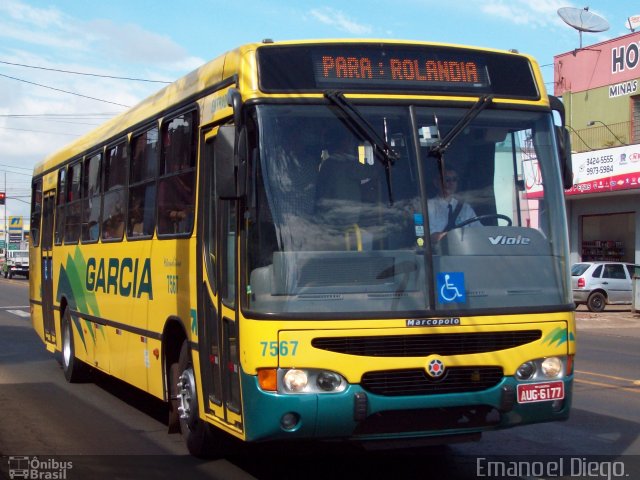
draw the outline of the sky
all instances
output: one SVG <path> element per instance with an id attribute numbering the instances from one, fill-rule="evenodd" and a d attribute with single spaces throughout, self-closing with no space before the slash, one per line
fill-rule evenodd
<path id="1" fill-rule="evenodd" d="M 28 224 L 31 171 L 36 163 L 98 125 L 208 61 L 239 45 L 269 38 L 275 40 L 345 38 L 401 39 L 452 43 L 519 51 L 533 55 L 540 63 L 548 92 L 553 90 L 553 56 L 579 47 L 579 34 L 561 20 L 557 13 L 559 7 L 585 7 L 609 21 L 610 30 L 599 33 L 583 33 L 582 42 L 585 46 L 627 34 L 625 23 L 629 16 L 640 14 L 640 7 L 629 0 L 592 0 L 587 5 L 561 0 L 357 0 L 341 1 L 242 0 L 235 2 L 215 0 L 191 0 L 187 2 L 139 0 L 78 1 L 1 0 L 0 5 L 0 191 L 7 189 L 6 216 L 22 216 Z M 4 222 L 5 212 L 0 206 L 0 222 Z"/>

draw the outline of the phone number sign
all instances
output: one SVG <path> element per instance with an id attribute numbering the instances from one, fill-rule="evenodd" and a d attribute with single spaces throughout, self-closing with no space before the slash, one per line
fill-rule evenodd
<path id="1" fill-rule="evenodd" d="M 588 152 L 573 154 L 572 159 L 574 180 L 573 187 L 565 192 L 568 195 L 575 195 L 633 189 L 640 189 L 640 147 L 633 145 L 600 150 L 596 152 Z"/>

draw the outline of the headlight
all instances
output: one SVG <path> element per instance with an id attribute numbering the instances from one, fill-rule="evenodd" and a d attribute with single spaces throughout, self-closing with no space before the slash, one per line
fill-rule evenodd
<path id="1" fill-rule="evenodd" d="M 519 380 L 527 380 L 532 378 L 536 372 L 536 367 L 534 362 L 528 361 L 519 366 L 516 372 L 516 375 Z"/>
<path id="2" fill-rule="evenodd" d="M 293 369 L 295 370 L 288 370 L 285 374 L 283 378 L 283 382 L 285 390 L 294 393 L 298 393 L 304 391 L 308 383 L 308 376 L 306 372 L 302 370 Z"/>
<path id="3" fill-rule="evenodd" d="M 543 360 L 541 364 L 541 368 L 544 375 L 550 378 L 558 377 L 562 372 L 563 368 L 563 362 L 557 357 L 550 357 Z"/>
<path id="4" fill-rule="evenodd" d="M 278 392 L 286 394 L 295 393 L 338 393 L 344 391 L 348 385 L 347 381 L 340 374 L 331 371 L 311 369 L 280 369 L 278 372 Z"/>
<path id="5" fill-rule="evenodd" d="M 541 358 L 525 362 L 516 369 L 515 376 L 517 380 L 522 381 L 533 380 L 538 381 L 564 377 L 566 375 L 570 375 L 572 372 L 565 372 L 565 364 L 568 364 L 567 357 L 555 357 Z"/>
<path id="6" fill-rule="evenodd" d="M 316 379 L 316 384 L 321 390 L 329 392 L 337 390 L 340 386 L 342 382 L 342 378 L 337 374 L 333 372 L 320 372 Z"/>

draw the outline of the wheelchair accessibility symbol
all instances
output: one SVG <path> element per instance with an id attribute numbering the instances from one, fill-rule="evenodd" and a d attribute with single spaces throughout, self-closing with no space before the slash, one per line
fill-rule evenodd
<path id="1" fill-rule="evenodd" d="M 464 285 L 464 272 L 442 272 L 437 274 L 438 302 L 443 304 L 448 303 L 466 303 L 466 293 Z"/>

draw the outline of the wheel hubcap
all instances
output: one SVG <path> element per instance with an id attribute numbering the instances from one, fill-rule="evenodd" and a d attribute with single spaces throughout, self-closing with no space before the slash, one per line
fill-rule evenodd
<path id="1" fill-rule="evenodd" d="M 195 385 L 193 370 L 190 368 L 184 371 L 178 380 L 178 411 L 180 419 L 185 421 L 190 422 L 194 414 L 197 413 L 193 407 L 196 398 Z"/>
<path id="2" fill-rule="evenodd" d="M 65 326 L 63 344 L 63 360 L 65 367 L 69 367 L 71 356 L 71 345 L 70 334 L 71 334 L 68 322 Z"/>

